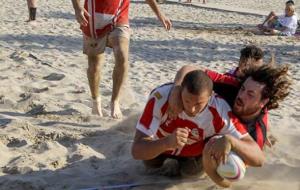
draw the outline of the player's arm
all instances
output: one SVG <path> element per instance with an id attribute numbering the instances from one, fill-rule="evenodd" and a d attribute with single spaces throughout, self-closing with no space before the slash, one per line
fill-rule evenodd
<path id="1" fill-rule="evenodd" d="M 244 161 L 246 165 L 255 166 L 260 166 L 264 162 L 259 159 L 264 159 L 264 155 L 254 140 L 247 133 L 243 138 L 239 139 L 229 134 L 220 137 L 214 141 L 209 141 L 206 145 L 203 152 L 203 164 L 204 170 L 207 174 L 214 182 L 220 186 L 227 188 L 231 185 L 230 181 L 219 176 L 216 171 L 218 166 L 221 162 L 225 163 L 227 156 L 231 150 L 238 154 Z"/>
<path id="2" fill-rule="evenodd" d="M 230 76 L 220 73 L 201 67 L 192 65 L 186 65 L 182 67 L 176 74 L 174 81 L 175 86 L 180 86 L 186 74 L 192 71 L 197 70 L 201 70 L 205 72 L 210 78 L 214 83 L 221 83 L 237 86 L 239 85 L 239 80 L 234 77 Z"/>
<path id="3" fill-rule="evenodd" d="M 158 140 L 154 140 L 150 137 L 143 133 L 138 130 L 136 130 L 134 141 L 132 147 L 132 155 L 134 159 L 141 160 L 149 160 L 154 158 L 161 154 L 163 152 L 169 149 L 170 147 L 169 143 L 167 138 L 163 138 Z"/>
<path id="4" fill-rule="evenodd" d="M 150 97 L 146 105 L 143 113 L 137 124 L 136 128 L 136 132 L 134 140 L 132 147 L 132 154 L 134 159 L 143 160 L 148 160 L 152 159 L 156 157 L 165 151 L 183 147 L 187 142 L 188 137 L 189 133 L 189 130 L 185 128 L 179 128 L 173 131 L 173 133 L 166 137 L 162 138 L 157 138 L 156 135 L 158 129 L 161 123 L 162 118 L 162 114 L 160 111 L 160 104 L 156 101 L 163 101 L 158 99 L 155 94 L 159 93 L 154 91 Z"/>
<path id="5" fill-rule="evenodd" d="M 75 16 L 78 23 L 83 26 L 87 26 L 88 22 L 87 18 L 91 16 L 90 15 L 87 10 L 84 9 L 80 4 L 80 0 L 72 0 L 72 4 L 75 11 Z"/>
<path id="6" fill-rule="evenodd" d="M 212 180 L 218 185 L 222 187 L 227 188 L 231 186 L 231 182 L 229 180 L 225 179 L 218 175 L 216 171 L 218 166 L 216 159 L 213 157 L 209 151 L 209 146 L 205 146 L 204 150 L 203 151 L 202 159 L 203 167 L 205 172 L 211 179 Z"/>
<path id="7" fill-rule="evenodd" d="M 216 140 L 211 146 L 213 147 L 210 151 L 212 155 L 214 155 L 218 163 L 225 161 L 230 150 L 232 150 L 235 152 L 244 160 L 245 164 L 252 166 L 258 166 L 256 167 L 262 166 L 265 160 L 265 157 L 262 151 L 256 142 L 252 138 L 248 133 L 246 128 L 240 121 L 232 112 L 229 106 L 225 101 L 221 99 L 217 99 L 219 105 L 217 108 L 223 120 L 225 121 L 223 126 L 219 133 L 224 135 L 222 138 Z"/>
<path id="8" fill-rule="evenodd" d="M 169 18 L 166 17 L 160 10 L 156 2 L 156 0 L 146 0 L 146 1 L 156 15 L 161 22 L 165 28 L 166 30 L 170 30 L 172 26 L 172 24 Z"/>
<path id="9" fill-rule="evenodd" d="M 261 167 L 265 161 L 265 157 L 263 152 L 258 145 L 252 138 L 250 135 L 246 135 L 246 136 L 240 139 L 237 138 L 231 135 L 225 135 L 225 137 L 227 140 L 231 145 L 231 149 L 239 155 L 247 165 L 255 167 Z"/>
<path id="10" fill-rule="evenodd" d="M 134 159 L 141 160 L 149 160 L 154 158 L 158 156 L 165 151 L 183 147 L 187 142 L 189 133 L 189 130 L 185 128 L 177 128 L 172 134 L 166 137 L 159 139 L 155 140 L 152 138 L 143 133 L 137 129 L 132 147 L 132 155 Z"/>
<path id="11" fill-rule="evenodd" d="M 180 86 L 186 74 L 192 71 L 197 70 L 204 70 L 204 69 L 198 66 L 190 65 L 186 65 L 182 67 L 181 67 L 176 74 L 174 81 L 175 86 Z"/>
<path id="12" fill-rule="evenodd" d="M 236 135 L 236 131 L 232 133 L 228 133 L 226 134 L 221 138 L 217 140 L 213 144 L 211 148 L 210 153 L 212 156 L 213 154 L 216 159 L 218 164 L 221 162 L 225 162 L 225 161 L 230 150 L 231 150 L 235 152 L 242 158 L 246 165 L 247 165 L 255 167 L 261 167 L 265 161 L 265 157 L 263 152 L 258 145 L 252 138 L 249 134 L 245 134 L 242 138 L 240 138 Z"/>

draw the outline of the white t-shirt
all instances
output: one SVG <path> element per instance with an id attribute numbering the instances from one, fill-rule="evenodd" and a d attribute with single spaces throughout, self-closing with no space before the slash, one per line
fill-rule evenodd
<path id="1" fill-rule="evenodd" d="M 294 16 L 288 17 L 284 15 L 280 15 L 278 18 L 278 20 L 282 26 L 287 27 L 287 29 L 282 32 L 284 34 L 288 36 L 294 35 L 296 33 L 297 25 L 297 16 L 296 14 L 292 15 Z"/>

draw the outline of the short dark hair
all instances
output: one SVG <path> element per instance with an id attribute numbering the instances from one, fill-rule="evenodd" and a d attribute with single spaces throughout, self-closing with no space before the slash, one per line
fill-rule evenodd
<path id="1" fill-rule="evenodd" d="M 204 92 L 208 92 L 210 96 L 212 94 L 213 84 L 212 80 L 209 77 L 206 73 L 200 70 L 195 70 L 186 74 L 181 85 L 182 89 L 185 88 L 189 91 L 188 92 L 193 94 L 194 95 L 199 95 Z"/>
<path id="2" fill-rule="evenodd" d="M 252 58 L 256 60 L 256 61 L 260 59 L 263 59 L 264 55 L 264 53 L 261 48 L 258 47 L 254 45 L 249 45 L 247 46 L 240 51 L 240 59 L 247 59 Z"/>
<path id="3" fill-rule="evenodd" d="M 288 4 L 296 5 L 295 4 L 293 0 L 289 0 L 285 3 Z"/>
<path id="4" fill-rule="evenodd" d="M 243 82 L 248 78 L 250 77 L 255 81 L 261 84 L 265 84 L 265 86 L 262 92 L 262 99 L 264 99 L 269 98 L 269 102 L 266 104 L 266 108 L 270 109 L 268 110 L 274 109 L 279 107 L 279 102 L 284 100 L 285 97 L 287 97 L 290 91 L 291 83 L 291 79 L 289 75 L 288 69 L 289 69 L 287 65 L 278 66 L 272 65 L 263 65 L 263 66 L 250 70 L 246 70 L 245 76 L 242 82 Z"/>

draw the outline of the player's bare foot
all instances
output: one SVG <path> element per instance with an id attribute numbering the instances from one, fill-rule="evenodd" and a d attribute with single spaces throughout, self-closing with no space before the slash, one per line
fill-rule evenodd
<path id="1" fill-rule="evenodd" d="M 118 101 L 114 101 L 116 102 L 111 102 L 111 116 L 116 119 L 121 119 L 123 116 L 121 111 L 120 106 Z"/>
<path id="2" fill-rule="evenodd" d="M 102 109 L 101 104 L 101 99 L 102 98 L 98 97 L 97 98 L 92 100 L 92 113 L 93 115 L 97 115 L 101 117 L 103 117 Z"/>

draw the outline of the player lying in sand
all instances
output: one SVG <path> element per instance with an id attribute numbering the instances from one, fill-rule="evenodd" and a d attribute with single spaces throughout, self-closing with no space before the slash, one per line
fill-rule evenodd
<path id="1" fill-rule="evenodd" d="M 285 97 L 289 94 L 291 82 L 289 77 L 287 65 L 278 67 L 268 64 L 244 72 L 243 76 L 239 78 L 214 72 L 209 70 L 204 70 L 214 82 L 214 90 L 228 102 L 232 108 L 233 113 L 239 118 L 247 131 L 256 142 L 258 146 L 262 149 L 268 141 L 267 137 L 267 133 L 269 129 L 268 120 L 268 110 L 279 108 L 279 102 L 283 101 Z M 227 135 L 222 138 L 215 141 L 215 143 L 210 144 L 204 148 L 203 157 L 203 165 L 206 173 L 219 185 L 225 187 L 230 186 L 231 182 L 219 176 L 216 172 L 217 165 L 226 157 L 230 146 L 236 147 L 238 142 L 234 142 L 232 137 Z M 172 90 L 169 100 L 169 108 L 172 115 L 180 113 L 184 108 L 181 96 L 182 90 L 181 83 L 186 74 L 200 68 L 193 66 L 186 66 L 178 71 L 175 81 L 175 85 Z M 263 163 L 260 156 L 257 156 L 257 153 L 253 154 L 249 154 L 246 149 L 241 149 L 237 154 L 242 157 L 245 163 L 250 166 L 261 166 Z"/>
<path id="2" fill-rule="evenodd" d="M 286 2 L 285 13 L 284 15 L 277 16 L 273 11 L 269 14 L 262 24 L 258 24 L 258 29 L 266 34 L 275 35 L 287 36 L 291 36 L 295 34 L 298 26 L 297 20 L 297 16 L 295 10 L 295 6 L 293 1 L 290 0 Z"/>
<path id="3" fill-rule="evenodd" d="M 132 147 L 132 154 L 135 159 L 142 160 L 147 168 L 160 168 L 164 166 L 164 161 L 169 158 L 178 161 L 177 169 L 181 176 L 198 176 L 203 172 L 202 161 L 202 154 L 205 143 L 204 139 L 208 138 L 216 134 L 224 134 L 222 141 L 231 142 L 229 147 L 242 155 L 246 163 L 253 165 L 261 165 L 264 160 L 264 155 L 260 149 L 237 118 L 232 114 L 230 106 L 221 98 L 212 91 L 213 85 L 212 81 L 206 73 L 200 70 L 195 70 L 186 74 L 180 85 L 180 102 L 182 102 L 183 108 L 176 119 L 169 118 L 167 111 L 169 107 L 168 98 L 171 91 L 175 86 L 171 83 L 160 86 L 153 90 L 145 107 L 144 111 L 137 124 L 135 138 Z M 228 147 L 226 150 L 214 151 L 213 153 L 222 155 L 227 153 Z"/>

